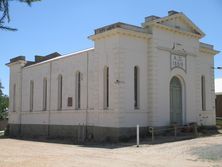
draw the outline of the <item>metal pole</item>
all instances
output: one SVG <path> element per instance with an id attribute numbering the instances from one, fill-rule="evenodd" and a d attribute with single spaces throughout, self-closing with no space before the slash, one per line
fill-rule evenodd
<path id="1" fill-rule="evenodd" d="M 198 136 L 197 124 L 195 124 L 193 125 L 194 129 L 194 133 L 195 137 L 199 137 Z"/>
<path id="2" fill-rule="evenodd" d="M 175 124 L 174 126 L 174 136 L 176 139 L 177 135 L 177 128 Z"/>
<path id="3" fill-rule="evenodd" d="M 86 124 L 85 126 L 83 122 L 82 131 L 82 141 L 80 142 L 84 143 L 86 138 L 86 133 L 85 135 L 86 130 L 85 132 L 86 127 L 85 129 Z"/>
<path id="4" fill-rule="evenodd" d="M 137 125 L 137 147 L 139 147 L 139 125 Z"/>
<path id="5" fill-rule="evenodd" d="M 149 132 L 150 132 L 152 136 L 151 135 L 152 139 L 152 143 L 154 140 L 154 128 L 153 127 L 149 127 Z"/>

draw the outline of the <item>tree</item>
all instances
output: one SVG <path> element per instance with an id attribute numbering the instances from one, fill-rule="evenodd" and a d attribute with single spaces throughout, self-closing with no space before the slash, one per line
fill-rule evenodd
<path id="1" fill-rule="evenodd" d="M 3 94 L 2 89 L 3 89 L 2 84 L 0 81 L 0 120 L 8 118 L 7 117 L 7 113 L 9 112 L 7 112 L 9 104 L 9 100 L 8 96 Z"/>
<path id="2" fill-rule="evenodd" d="M 9 6 L 9 1 L 17 1 L 28 4 L 30 7 L 32 3 L 38 1 L 42 1 L 40 0 L 0 0 L 0 30 L 7 30 L 14 31 L 18 30 L 16 28 L 12 28 L 7 26 L 5 26 L 6 21 L 7 22 L 9 23 L 10 21 Z"/>

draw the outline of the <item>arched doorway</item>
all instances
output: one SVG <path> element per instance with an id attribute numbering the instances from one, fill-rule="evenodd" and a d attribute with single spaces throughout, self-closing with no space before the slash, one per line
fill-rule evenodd
<path id="1" fill-rule="evenodd" d="M 183 121 L 182 116 L 183 118 L 182 110 L 183 106 L 182 101 L 182 85 L 180 79 L 177 77 L 173 77 L 170 82 L 170 123 L 173 124 L 173 123 L 182 124 Z"/>

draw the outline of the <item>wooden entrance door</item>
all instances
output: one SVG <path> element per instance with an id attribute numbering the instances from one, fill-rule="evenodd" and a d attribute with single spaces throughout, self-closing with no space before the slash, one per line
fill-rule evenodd
<path id="1" fill-rule="evenodd" d="M 175 124 L 174 123 L 178 124 L 182 124 L 182 86 L 180 81 L 177 77 L 173 77 L 171 80 L 170 85 L 170 120 L 171 124 Z"/>

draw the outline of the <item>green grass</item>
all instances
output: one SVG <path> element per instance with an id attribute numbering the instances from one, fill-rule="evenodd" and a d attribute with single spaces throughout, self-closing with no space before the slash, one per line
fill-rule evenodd
<path id="1" fill-rule="evenodd" d="M 4 136 L 4 131 L 0 131 L 0 136 Z"/>
<path id="2" fill-rule="evenodd" d="M 207 160 L 216 161 L 220 161 L 222 158 L 222 144 L 216 144 L 214 145 L 209 145 L 201 147 L 197 147 L 192 150 L 192 154 L 197 155 L 199 159 Z"/>
<path id="3" fill-rule="evenodd" d="M 216 125 L 222 127 L 222 119 L 216 119 Z"/>

